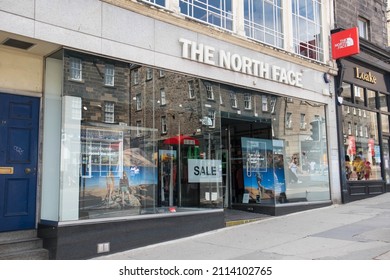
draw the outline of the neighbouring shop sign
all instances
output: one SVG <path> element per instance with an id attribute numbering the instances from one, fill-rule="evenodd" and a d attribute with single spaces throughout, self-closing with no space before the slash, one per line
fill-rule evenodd
<path id="1" fill-rule="evenodd" d="M 222 182 L 222 160 L 210 160 L 192 159 L 188 159 L 188 183 L 209 183 Z"/>
<path id="2" fill-rule="evenodd" d="M 334 33 L 331 35 L 332 51 L 332 58 L 337 59 L 357 54 L 360 52 L 359 39 L 358 28 L 354 27 L 349 29 Z"/>
<path id="3" fill-rule="evenodd" d="M 202 63 L 211 65 L 253 76 L 286 84 L 298 87 L 303 87 L 302 80 L 302 73 L 290 70 L 276 65 L 272 65 L 268 63 L 234 53 L 223 50 L 218 50 L 214 47 L 182 38 L 180 38 L 179 41 L 182 47 L 182 57 L 188 59 Z"/>

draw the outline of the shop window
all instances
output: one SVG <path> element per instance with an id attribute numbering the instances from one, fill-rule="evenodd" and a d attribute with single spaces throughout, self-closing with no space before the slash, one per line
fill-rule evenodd
<path id="1" fill-rule="evenodd" d="M 206 87 L 207 99 L 210 100 L 214 100 L 214 95 L 213 86 L 209 84 L 207 84 Z"/>
<path id="2" fill-rule="evenodd" d="M 252 98 L 250 94 L 245 94 L 244 97 L 244 109 L 249 110 L 253 109 L 252 108 Z"/>
<path id="3" fill-rule="evenodd" d="M 284 44 L 283 23 L 283 12 L 282 1 L 274 0 L 244 0 L 244 21 L 245 33 L 247 37 L 278 48 L 283 48 Z"/>
<path id="4" fill-rule="evenodd" d="M 142 108 L 142 97 L 140 93 L 136 95 L 136 110 L 141 110 Z"/>
<path id="5" fill-rule="evenodd" d="M 237 96 L 235 92 L 230 92 L 230 98 L 231 106 L 232 108 L 236 108 L 238 107 L 237 102 Z"/>
<path id="6" fill-rule="evenodd" d="M 376 109 L 376 92 L 371 90 L 367 90 L 367 107 L 371 108 L 372 109 Z"/>
<path id="7" fill-rule="evenodd" d="M 194 99 L 195 98 L 195 94 L 194 83 L 193 81 L 188 81 L 188 89 L 189 97 L 190 99 Z"/>
<path id="8" fill-rule="evenodd" d="M 369 40 L 369 21 L 366 19 L 362 17 L 359 17 L 358 20 L 358 25 L 359 37 L 363 38 L 364 39 Z"/>
<path id="9" fill-rule="evenodd" d="M 347 83 L 343 83 L 341 89 L 340 88 L 341 92 L 340 93 L 342 98 L 346 101 L 352 102 L 352 85 Z"/>
<path id="10" fill-rule="evenodd" d="M 390 131 L 389 115 L 385 114 L 381 114 L 381 121 L 382 131 L 386 133 L 389 133 Z"/>
<path id="11" fill-rule="evenodd" d="M 109 123 L 114 123 L 115 119 L 115 113 L 114 111 L 115 107 L 115 103 L 113 102 L 105 102 L 104 107 L 104 122 Z"/>
<path id="12" fill-rule="evenodd" d="M 82 81 L 82 63 L 81 59 L 72 57 L 70 59 L 70 79 L 76 81 Z"/>
<path id="13" fill-rule="evenodd" d="M 389 110 L 388 101 L 389 103 L 389 95 L 381 93 L 379 93 L 379 107 L 381 111 L 388 112 Z"/>
<path id="14" fill-rule="evenodd" d="M 365 105 L 364 102 L 365 99 L 364 88 L 358 86 L 354 86 L 354 103 L 357 104 L 361 105 Z"/>
<path id="15" fill-rule="evenodd" d="M 106 64 L 105 67 L 104 81 L 104 85 L 109 86 L 114 86 L 115 70 L 115 69 L 114 65 L 110 64 Z"/>
<path id="16" fill-rule="evenodd" d="M 324 61 L 324 53 L 322 37 L 322 29 L 321 18 L 322 4 L 320 0 L 306 1 L 292 0 L 292 17 L 293 41 L 295 52 L 296 53 L 310 59 L 318 61 Z"/>
<path id="17" fill-rule="evenodd" d="M 291 129 L 292 127 L 292 113 L 288 112 L 287 111 L 285 118 L 285 127 Z"/>
<path id="18" fill-rule="evenodd" d="M 166 134 L 168 131 L 167 124 L 167 120 L 166 116 L 162 116 L 161 119 L 161 134 Z"/>
<path id="19" fill-rule="evenodd" d="M 233 30 L 233 25 L 232 0 L 221 0 L 217 1 L 211 0 L 201 0 L 203 1 L 195 0 L 179 0 L 180 12 L 184 15 L 203 22 L 216 26 L 220 28 L 229 30 Z"/>
<path id="20" fill-rule="evenodd" d="M 153 69 L 149 67 L 147 67 L 146 70 L 146 79 L 147 81 L 152 80 L 153 76 Z"/>
<path id="21" fill-rule="evenodd" d="M 139 73 L 138 69 L 134 70 L 132 72 L 133 81 L 133 84 L 136 85 L 139 83 Z"/>
<path id="22" fill-rule="evenodd" d="M 162 88 L 160 90 L 160 105 L 162 106 L 166 105 L 167 101 L 166 100 L 166 95 L 165 90 L 166 89 Z"/>

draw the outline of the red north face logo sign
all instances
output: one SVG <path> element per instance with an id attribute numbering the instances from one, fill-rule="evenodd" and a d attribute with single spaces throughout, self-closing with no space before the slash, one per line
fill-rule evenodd
<path id="1" fill-rule="evenodd" d="M 358 27 L 353 28 L 349 29 L 335 33 L 331 35 L 332 53 L 332 58 L 335 59 L 341 58 L 357 54 L 360 52 L 359 42 L 359 38 Z"/>

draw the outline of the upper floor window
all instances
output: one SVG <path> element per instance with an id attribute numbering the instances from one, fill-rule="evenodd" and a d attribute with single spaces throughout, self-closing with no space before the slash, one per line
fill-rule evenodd
<path id="1" fill-rule="evenodd" d="M 141 95 L 140 93 L 136 95 L 136 110 L 141 110 L 142 108 L 142 100 Z"/>
<path id="2" fill-rule="evenodd" d="M 214 97 L 213 86 L 209 84 L 206 85 L 207 99 L 212 100 L 214 100 Z"/>
<path id="3" fill-rule="evenodd" d="M 293 43 L 294 47 L 294 52 L 302 56 L 318 61 L 324 61 L 324 51 L 322 37 L 321 11 L 322 7 L 321 0 L 292 0 Z"/>
<path id="4" fill-rule="evenodd" d="M 306 129 L 306 115 L 302 113 L 300 115 L 300 129 Z"/>
<path id="5" fill-rule="evenodd" d="M 136 85 L 139 83 L 139 73 L 138 69 L 137 69 L 133 71 L 133 84 Z"/>
<path id="6" fill-rule="evenodd" d="M 188 81 L 188 89 L 189 97 L 190 99 L 194 99 L 195 97 L 194 82 L 192 81 Z"/>
<path id="7" fill-rule="evenodd" d="M 114 123 L 114 110 L 115 106 L 114 102 L 106 102 L 104 105 L 104 122 L 109 123 Z"/>
<path id="8" fill-rule="evenodd" d="M 263 95 L 261 96 L 262 106 L 262 110 L 263 112 L 267 112 L 268 110 L 268 100 L 267 96 Z"/>
<path id="9" fill-rule="evenodd" d="M 162 88 L 160 90 L 160 105 L 166 105 L 166 95 L 165 90 L 166 89 Z"/>
<path id="10" fill-rule="evenodd" d="M 369 22 L 368 20 L 361 17 L 358 18 L 358 23 L 359 37 L 363 38 L 364 39 L 369 40 Z"/>
<path id="11" fill-rule="evenodd" d="M 146 80 L 151 80 L 153 77 L 153 69 L 149 67 L 147 67 L 146 70 Z"/>
<path id="12" fill-rule="evenodd" d="M 70 79 L 72 80 L 81 81 L 82 79 L 82 63 L 81 59 L 80 59 L 72 57 L 70 59 Z"/>
<path id="13" fill-rule="evenodd" d="M 110 64 L 106 64 L 105 67 L 104 84 L 107 86 L 114 86 L 115 70 L 115 69 L 114 65 Z"/>
<path id="14" fill-rule="evenodd" d="M 159 77 L 161 78 L 165 76 L 165 70 L 161 69 L 159 71 Z"/>
<path id="15" fill-rule="evenodd" d="M 283 16 L 282 1 L 278 0 L 244 0 L 244 15 L 245 35 L 253 39 L 282 49 L 284 44 L 283 25 Z"/>
<path id="16" fill-rule="evenodd" d="M 233 21 L 232 4 L 232 0 L 179 0 L 180 10 L 181 13 L 187 16 L 207 23 L 221 28 L 229 30 L 233 30 Z"/>
<path id="17" fill-rule="evenodd" d="M 244 108 L 248 110 L 252 109 L 252 100 L 251 95 L 247 93 L 247 94 L 244 95 Z"/>
<path id="18" fill-rule="evenodd" d="M 237 108 L 238 104 L 237 106 L 237 96 L 235 92 L 231 92 L 230 94 L 231 106 L 233 108 Z"/>
<path id="19" fill-rule="evenodd" d="M 141 127 L 142 129 L 142 122 L 138 120 L 137 122 L 136 120 L 136 136 L 142 136 Z"/>
<path id="20" fill-rule="evenodd" d="M 165 7 L 165 4 L 166 0 L 144 0 L 142 1 L 148 2 L 155 5 L 163 7 Z"/>

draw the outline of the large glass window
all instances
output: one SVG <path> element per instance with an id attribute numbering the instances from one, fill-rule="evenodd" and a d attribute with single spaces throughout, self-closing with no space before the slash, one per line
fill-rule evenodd
<path id="1" fill-rule="evenodd" d="M 61 221 L 115 217 L 183 211 L 198 211 L 202 208 L 220 208 L 227 207 L 231 198 L 235 203 L 276 205 L 286 203 L 330 200 L 326 144 L 325 107 L 320 104 L 272 95 L 210 81 L 165 70 L 163 79 L 146 79 L 157 69 L 127 63 L 64 50 L 63 59 L 67 62 L 77 54 L 83 60 L 85 73 L 83 83 L 67 79 L 63 79 L 61 102 L 65 112 L 61 129 L 61 146 L 60 207 L 60 212 L 53 215 Z M 115 65 L 116 79 L 130 81 L 134 83 L 118 83 L 113 87 L 108 87 L 95 79 L 104 65 Z M 64 67 L 63 73 L 69 72 L 71 63 L 58 63 Z M 214 100 L 210 98 L 210 86 L 213 90 Z M 197 98 L 189 98 L 188 91 Z M 163 99 L 166 106 L 160 106 Z M 95 65 L 97 60 L 102 65 Z M 284 112 L 289 112 L 288 119 Z"/>
<path id="2" fill-rule="evenodd" d="M 365 111 L 365 117 L 362 118 L 361 116 L 352 114 L 347 114 L 346 106 L 343 106 L 343 119 L 345 124 L 347 124 L 347 130 L 344 129 L 344 145 L 346 156 L 345 154 L 346 175 L 348 180 L 377 180 L 382 179 L 381 172 L 381 164 L 380 149 L 378 131 L 378 114 L 375 112 Z"/>
<path id="3" fill-rule="evenodd" d="M 253 39 L 273 46 L 279 48 L 284 48 L 283 19 L 282 1 L 278 0 L 244 0 L 244 23 L 246 36 Z"/>
<path id="4" fill-rule="evenodd" d="M 293 43 L 295 53 L 314 60 L 320 61 L 324 61 L 324 53 L 322 37 L 322 24 L 321 13 L 322 5 L 321 0 L 292 0 L 292 11 L 293 33 Z"/>
<path id="5" fill-rule="evenodd" d="M 217 26 L 221 28 L 229 30 L 233 30 L 233 21 L 232 4 L 232 0 L 180 0 L 180 12 L 185 15 L 192 18 Z"/>

